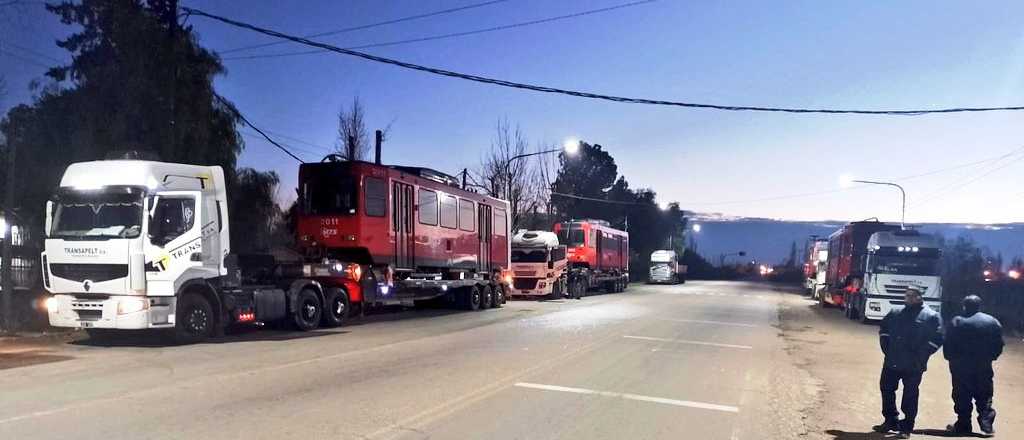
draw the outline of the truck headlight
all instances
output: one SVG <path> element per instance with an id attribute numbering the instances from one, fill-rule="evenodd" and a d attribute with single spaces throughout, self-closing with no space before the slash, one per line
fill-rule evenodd
<path id="1" fill-rule="evenodd" d="M 44 301 L 44 306 L 47 311 L 56 311 L 59 307 L 59 301 L 54 297 L 49 297 Z"/>
<path id="2" fill-rule="evenodd" d="M 878 312 L 882 311 L 881 310 L 880 303 L 875 301 L 873 301 L 868 304 L 870 309 L 873 311 Z"/>
<path id="3" fill-rule="evenodd" d="M 149 303 L 147 299 L 143 298 L 121 298 L 118 303 L 118 315 L 133 313 L 148 309 Z"/>

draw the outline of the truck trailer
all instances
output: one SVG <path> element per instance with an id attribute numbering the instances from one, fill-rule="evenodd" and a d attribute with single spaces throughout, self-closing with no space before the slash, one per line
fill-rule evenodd
<path id="1" fill-rule="evenodd" d="M 240 255 L 231 253 L 226 184 L 222 168 L 139 160 L 105 160 L 70 164 L 46 210 L 46 238 L 41 260 L 44 286 L 53 295 L 45 301 L 51 326 L 83 328 L 91 333 L 165 328 L 180 342 L 195 342 L 221 333 L 227 325 L 258 322 L 289 322 L 302 331 L 339 325 L 353 313 L 352 305 L 411 304 L 420 299 L 442 299 L 469 309 L 500 305 L 505 287 L 501 274 L 508 268 L 507 231 L 503 215 L 508 203 L 462 190 L 421 170 L 354 162 L 300 171 L 300 199 L 299 238 L 307 258 L 297 262 L 279 262 L 269 255 Z M 434 206 L 434 223 L 455 233 L 450 237 L 417 227 L 430 221 L 429 207 Z M 443 205 L 448 196 L 456 198 L 454 227 Z"/>

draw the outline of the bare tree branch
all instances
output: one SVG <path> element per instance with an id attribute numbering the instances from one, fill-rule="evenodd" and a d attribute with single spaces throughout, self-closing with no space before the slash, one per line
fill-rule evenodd
<path id="1" fill-rule="evenodd" d="M 490 196 L 509 200 L 511 224 L 513 230 L 522 225 L 525 214 L 536 211 L 544 203 L 541 190 L 544 181 L 537 167 L 536 156 L 515 158 L 530 153 L 528 142 L 524 133 L 518 125 L 513 127 L 507 119 L 498 120 L 494 139 L 488 152 L 482 159 L 479 169 L 474 172 L 475 178 L 486 190 Z"/>
<path id="2" fill-rule="evenodd" d="M 365 112 L 358 96 L 353 99 L 351 107 L 340 109 L 338 116 L 338 142 L 337 151 L 343 157 L 349 160 L 364 160 L 368 154 L 370 147 L 369 132 L 365 125 L 364 116 Z"/>

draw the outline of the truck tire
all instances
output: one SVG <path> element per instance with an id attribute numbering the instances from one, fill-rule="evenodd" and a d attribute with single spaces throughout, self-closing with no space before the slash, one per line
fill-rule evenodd
<path id="1" fill-rule="evenodd" d="M 325 327 L 337 327 L 343 324 L 351 310 L 349 298 L 346 291 L 340 288 L 327 288 L 325 294 L 325 305 L 321 319 L 321 325 Z"/>
<path id="2" fill-rule="evenodd" d="M 460 294 L 459 303 L 464 310 L 475 311 L 480 308 L 481 294 L 479 290 L 475 285 L 471 287 L 463 288 Z"/>
<path id="3" fill-rule="evenodd" d="M 323 307 L 317 294 L 311 288 L 304 288 L 296 295 L 293 314 L 293 320 L 296 327 L 302 331 L 308 331 L 316 329 L 320 322 L 323 311 Z"/>
<path id="4" fill-rule="evenodd" d="M 491 308 L 500 308 L 504 304 L 506 300 L 503 286 L 499 284 L 493 287 L 493 291 L 492 298 L 493 300 Z"/>
<path id="5" fill-rule="evenodd" d="M 179 344 L 191 344 L 203 341 L 213 334 L 216 322 L 212 307 L 203 295 L 188 293 L 181 297 L 177 303 L 176 318 L 174 333 L 174 340 Z"/>
<path id="6" fill-rule="evenodd" d="M 493 307 L 493 291 L 490 285 L 486 285 L 480 288 L 481 299 L 480 306 L 480 310 L 484 310 Z"/>

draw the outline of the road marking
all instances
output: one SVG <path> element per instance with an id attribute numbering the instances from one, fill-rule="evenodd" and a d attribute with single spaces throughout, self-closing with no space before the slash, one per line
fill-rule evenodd
<path id="1" fill-rule="evenodd" d="M 579 394 L 594 395 L 655 403 L 694 408 L 736 413 L 740 410 L 733 406 L 673 399 L 658 397 L 598 390 L 531 383 L 520 382 L 513 385 L 517 387 L 551 391 L 555 391 Z"/>
<path id="2" fill-rule="evenodd" d="M 623 338 L 642 340 L 676 343 L 681 344 L 698 345 L 740 349 L 751 349 L 754 347 L 745 345 L 725 344 L 707 342 L 686 340 L 661 338 L 640 336 L 624 335 Z"/>
<path id="3" fill-rule="evenodd" d="M 718 321 L 700 320 L 678 319 L 670 318 L 657 318 L 660 320 L 672 322 L 705 324 L 734 326 L 747 327 L 754 328 L 759 326 L 752 324 L 729 322 Z"/>

